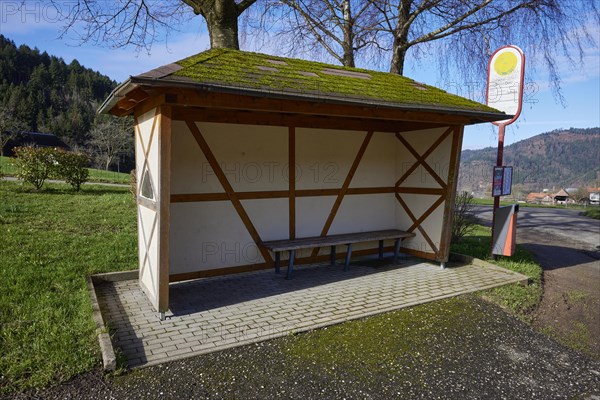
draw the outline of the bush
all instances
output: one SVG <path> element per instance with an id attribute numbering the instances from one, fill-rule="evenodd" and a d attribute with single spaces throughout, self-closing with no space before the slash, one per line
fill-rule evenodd
<path id="1" fill-rule="evenodd" d="M 40 190 L 44 183 L 54 172 L 56 166 L 55 149 L 51 148 L 43 148 L 28 146 L 15 148 L 14 152 L 16 156 L 15 164 L 17 168 L 17 178 L 29 183 L 33 185 L 36 190 Z"/>
<path id="2" fill-rule="evenodd" d="M 86 154 L 78 152 L 69 152 L 62 150 L 55 150 L 55 157 L 57 162 L 55 170 L 56 178 L 66 181 L 69 184 L 77 191 L 79 191 L 82 184 L 86 182 L 89 176 L 89 172 L 87 168 L 91 159 Z"/>
<path id="3" fill-rule="evenodd" d="M 456 196 L 453 220 L 451 244 L 457 243 L 462 238 L 473 231 L 475 229 L 477 221 L 473 214 L 473 195 L 465 191 L 463 191 Z"/>
<path id="4" fill-rule="evenodd" d="M 135 200 L 137 200 L 137 180 L 136 169 L 132 169 L 130 173 L 130 186 L 129 190 Z"/>
<path id="5" fill-rule="evenodd" d="M 32 184 L 36 190 L 40 190 L 46 179 L 51 178 L 63 180 L 72 186 L 75 190 L 79 191 L 82 183 L 86 182 L 90 173 L 87 168 L 90 160 L 88 156 L 79 152 L 68 152 L 61 149 L 34 147 L 27 146 L 25 147 L 19 147 L 14 150 L 16 156 L 17 178 Z"/>

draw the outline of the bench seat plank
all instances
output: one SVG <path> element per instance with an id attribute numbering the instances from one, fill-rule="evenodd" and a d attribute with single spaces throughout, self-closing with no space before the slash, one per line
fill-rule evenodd
<path id="1" fill-rule="evenodd" d="M 392 239 L 402 239 L 416 236 L 414 233 L 393 229 L 389 230 L 384 230 L 345 234 L 333 235 L 322 237 L 310 237 L 294 239 L 268 241 L 262 242 L 262 245 L 269 250 L 276 252 L 320 247 L 340 245 L 346 245 L 350 243 L 373 241 Z"/>
<path id="2" fill-rule="evenodd" d="M 394 258 L 397 260 L 402 239 L 415 236 L 415 233 L 393 229 L 391 230 L 385 230 L 333 235 L 322 237 L 310 237 L 295 239 L 268 241 L 260 243 L 262 246 L 275 253 L 275 269 L 278 274 L 280 270 L 280 251 L 289 251 L 290 255 L 288 263 L 287 279 L 291 279 L 293 271 L 296 250 L 308 248 L 315 248 L 329 246 L 331 247 L 331 264 L 335 265 L 335 249 L 336 245 L 347 245 L 344 270 L 348 269 L 352 251 L 352 243 L 372 241 L 379 241 L 379 254 L 380 260 L 383 256 L 383 240 L 395 239 L 395 245 Z"/>

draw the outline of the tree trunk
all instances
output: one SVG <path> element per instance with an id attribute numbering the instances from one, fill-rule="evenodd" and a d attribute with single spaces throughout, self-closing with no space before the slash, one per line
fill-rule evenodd
<path id="1" fill-rule="evenodd" d="M 393 56 L 391 61 L 390 72 L 399 75 L 403 75 L 404 66 L 407 49 L 403 49 L 401 44 L 397 44 L 397 40 L 394 40 L 393 51 Z"/>
<path id="2" fill-rule="evenodd" d="M 342 3 L 344 23 L 343 28 L 343 65 L 347 67 L 355 67 L 354 48 L 354 19 L 353 21 L 349 0 L 343 0 Z"/>
<path id="3" fill-rule="evenodd" d="M 199 6 L 200 11 L 206 20 L 210 38 L 211 48 L 229 48 L 239 50 L 238 29 L 238 24 L 239 10 L 234 0 L 216 0 L 211 2 L 202 2 Z"/>
<path id="4" fill-rule="evenodd" d="M 392 57 L 390 71 L 392 73 L 403 75 L 405 59 L 408 48 L 408 34 L 410 25 L 408 23 L 410 16 L 410 12 L 411 0 L 401 0 L 398 9 L 398 15 L 397 24 L 394 33 L 394 37 L 392 51 Z"/>

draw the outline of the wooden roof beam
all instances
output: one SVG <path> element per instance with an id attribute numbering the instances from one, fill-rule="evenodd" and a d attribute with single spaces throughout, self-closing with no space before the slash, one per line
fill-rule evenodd
<path id="1" fill-rule="evenodd" d="M 308 115 L 363 118 L 384 120 L 420 122 L 451 125 L 466 125 L 483 118 L 462 115 L 454 113 L 449 113 L 443 110 L 436 111 L 415 109 L 411 110 L 365 104 L 353 104 L 327 103 L 320 101 L 307 101 L 296 99 L 284 99 L 228 93 L 214 92 L 200 90 L 177 88 L 158 88 L 157 90 L 163 93 L 168 104 L 175 106 L 184 106 L 255 111 L 262 111 Z"/>

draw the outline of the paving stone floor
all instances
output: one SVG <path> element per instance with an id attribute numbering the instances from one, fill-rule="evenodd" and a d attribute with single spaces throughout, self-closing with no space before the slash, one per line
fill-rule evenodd
<path id="1" fill-rule="evenodd" d="M 345 273 L 342 266 L 314 265 L 297 267 L 293 280 L 286 280 L 284 270 L 280 275 L 268 270 L 170 284 L 170 311 L 164 321 L 160 320 L 135 280 L 99 283 L 95 286 L 103 317 L 112 333 L 113 346 L 127 357 L 129 367 L 147 366 L 269 339 L 295 332 L 305 331 L 452 296 L 521 281 L 525 276 L 504 269 L 467 265 L 455 265 L 443 270 L 438 265 L 414 259 L 404 259 L 398 264 L 382 261 L 369 260 L 355 261 Z"/>

